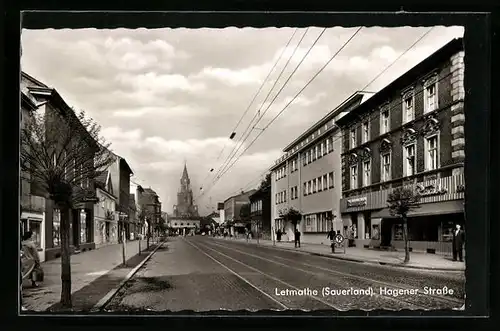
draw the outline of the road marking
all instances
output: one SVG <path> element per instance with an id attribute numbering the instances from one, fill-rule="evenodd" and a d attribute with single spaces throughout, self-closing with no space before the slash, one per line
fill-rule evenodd
<path id="1" fill-rule="evenodd" d="M 341 272 L 318 266 L 295 260 L 280 257 L 279 256 L 280 260 L 284 260 L 292 262 L 301 264 L 305 266 L 315 268 L 332 273 L 353 278 L 356 278 L 360 280 L 376 283 L 394 288 L 398 287 L 402 289 L 412 289 L 413 287 L 408 286 L 400 284 L 395 285 L 390 283 L 385 282 L 356 275 Z M 310 273 L 315 274 L 307 270 L 302 269 L 278 262 L 279 261 L 272 260 L 253 254 L 242 251 L 228 246 L 217 243 L 212 243 L 215 245 L 244 254 L 262 259 L 263 260 L 267 261 L 299 270 Z M 440 296 L 432 295 L 426 295 L 432 297 L 439 300 L 459 304 L 463 304 L 463 301 L 455 298 L 449 298 Z M 401 300 L 390 297 L 389 298 L 395 300 Z M 415 306 L 424 307 L 415 304 L 411 304 Z"/>
<path id="2" fill-rule="evenodd" d="M 248 284 L 262 294 L 276 303 L 284 309 L 288 310 L 289 308 L 265 292 L 260 289 L 249 281 L 225 265 L 224 264 L 205 252 L 195 245 L 183 238 L 181 239 L 185 241 L 185 242 L 192 246 L 205 255 L 224 268 Z"/>
<path id="3" fill-rule="evenodd" d="M 281 283 L 290 288 L 292 288 L 296 290 L 300 290 L 300 289 L 282 280 L 268 274 L 256 268 L 250 266 L 227 255 L 205 245 L 202 245 L 205 247 L 227 258 L 245 266 L 246 267 L 262 275 Z M 306 295 L 313 299 L 322 303 L 336 310 L 340 311 L 344 311 L 344 310 L 340 308 L 321 299 L 311 295 Z"/>

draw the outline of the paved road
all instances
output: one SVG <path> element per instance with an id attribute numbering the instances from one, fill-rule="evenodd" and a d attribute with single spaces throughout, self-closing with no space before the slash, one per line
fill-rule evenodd
<path id="1" fill-rule="evenodd" d="M 428 272 L 364 264 L 323 257 L 220 239 L 196 236 L 184 238 L 171 238 L 166 248 L 157 252 L 152 258 L 115 297 L 105 309 L 112 310 L 124 310 L 145 309 L 157 311 L 175 311 L 188 310 L 203 311 L 224 309 L 229 310 L 295 309 L 306 310 L 341 310 L 360 309 L 364 310 L 383 309 L 395 310 L 406 309 L 443 309 L 460 308 L 463 304 L 465 282 L 463 273 Z M 448 294 L 438 293 L 444 289 L 448 288 Z"/>

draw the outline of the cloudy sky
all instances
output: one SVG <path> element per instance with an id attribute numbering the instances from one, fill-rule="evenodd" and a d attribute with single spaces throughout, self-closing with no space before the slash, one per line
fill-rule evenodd
<path id="1" fill-rule="evenodd" d="M 214 176 L 228 158 L 230 152 L 238 149 L 237 143 L 259 110 L 263 115 L 256 127 L 263 128 L 291 100 L 354 32 L 355 28 L 328 28 L 272 105 L 270 102 L 323 29 L 311 27 L 263 107 L 264 100 L 306 30 L 298 29 L 289 46 L 283 50 L 296 28 L 238 29 L 127 29 L 105 30 L 90 29 L 70 30 L 22 30 L 23 55 L 20 63 L 24 71 L 59 91 L 68 103 L 76 109 L 83 109 L 103 127 L 102 133 L 112 144 L 112 149 L 127 160 L 135 173 L 133 181 L 157 191 L 167 212 L 172 211 L 185 159 L 187 163 L 196 198 L 203 191 L 197 202 L 202 213 L 210 212 L 216 204 L 242 189 L 248 189 L 259 184 L 259 177 L 281 154 L 282 148 L 355 91 L 361 89 L 430 28 L 374 28 L 362 29 L 332 62 L 272 124 L 221 178 L 212 185 Z M 463 36 L 463 27 L 434 27 L 428 35 L 378 79 L 365 90 L 376 92 L 452 39 Z M 227 139 L 282 52 L 282 58 L 238 127 L 233 141 Z M 240 155 L 261 131 L 253 130 L 236 155 Z"/>

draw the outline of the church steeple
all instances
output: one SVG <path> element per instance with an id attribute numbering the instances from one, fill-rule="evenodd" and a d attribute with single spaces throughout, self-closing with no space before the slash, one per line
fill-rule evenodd
<path id="1" fill-rule="evenodd" d="M 183 172 L 181 179 L 189 179 L 189 177 L 187 169 L 187 162 L 185 161 Z"/>

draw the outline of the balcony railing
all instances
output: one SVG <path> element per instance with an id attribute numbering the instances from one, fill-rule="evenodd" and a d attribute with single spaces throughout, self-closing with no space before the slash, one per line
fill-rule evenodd
<path id="1" fill-rule="evenodd" d="M 22 195 L 21 198 L 21 205 L 22 211 L 27 212 L 44 212 L 45 210 L 45 198 L 43 197 L 32 195 Z"/>
<path id="2" fill-rule="evenodd" d="M 465 191 L 465 180 L 463 172 L 462 174 L 454 175 L 446 177 L 427 179 L 422 182 L 406 185 L 406 187 L 413 187 L 417 193 L 421 195 L 420 204 L 464 199 Z M 392 189 L 390 188 L 372 192 L 368 192 L 364 194 L 359 194 L 355 196 L 351 196 L 341 199 L 340 204 L 341 212 L 354 212 L 372 209 L 379 209 L 386 208 L 388 196 Z"/>

